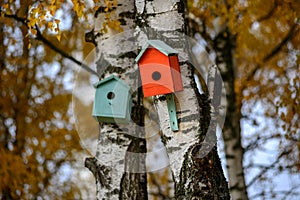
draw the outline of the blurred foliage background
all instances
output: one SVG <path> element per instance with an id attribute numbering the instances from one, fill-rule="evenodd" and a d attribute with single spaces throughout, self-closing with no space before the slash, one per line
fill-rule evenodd
<path id="1" fill-rule="evenodd" d="M 36 1 L 30 0 L 0 0 L 1 9 L 0 26 L 0 89 L 0 199 L 79 199 L 92 197 L 94 179 L 88 179 L 88 175 L 78 175 L 80 171 L 87 171 L 83 166 L 83 158 L 86 153 L 82 148 L 75 128 L 71 102 L 73 84 L 78 66 L 72 61 L 83 60 L 94 46 L 84 42 L 84 34 L 93 29 L 93 15 L 97 7 L 95 1 L 72 0 L 68 1 L 58 0 Z M 268 1 L 258 0 L 198 0 L 188 2 L 191 35 L 202 44 L 213 59 L 218 63 L 218 49 L 221 41 L 227 41 L 231 65 L 234 69 L 233 91 L 236 110 L 226 112 L 236 112 L 239 116 L 237 123 L 241 126 L 241 139 L 242 147 L 237 151 L 243 151 L 243 163 L 248 194 L 250 199 L 296 199 L 300 192 L 299 172 L 300 168 L 299 118 L 300 84 L 300 2 L 296 0 L 272 0 Z M 167 197 L 171 189 L 162 185 L 169 184 L 169 173 L 164 170 L 148 177 L 153 199 L 162 199 Z M 107 11 L 106 25 L 122 31 L 117 20 L 113 19 L 111 13 Z M 113 6 L 118 1 L 105 1 L 105 3 Z M 220 149 L 224 143 L 220 139 Z"/>
<path id="2" fill-rule="evenodd" d="M 82 26 L 87 26 L 87 18 L 83 18 L 82 9 L 88 6 L 79 1 L 28 1 L 1 1 L 0 36 L 0 63 L 1 67 L 0 76 L 0 161 L 0 199 L 81 199 L 84 188 L 74 177 L 79 169 L 84 170 L 83 158 L 79 156 L 83 150 L 80 145 L 79 138 L 75 129 L 71 103 L 72 97 L 72 87 L 78 66 L 60 53 L 64 52 L 79 59 L 83 57 L 88 47 L 84 48 L 83 37 L 85 30 Z M 52 44 L 59 49 L 54 50 L 48 44 Z"/>

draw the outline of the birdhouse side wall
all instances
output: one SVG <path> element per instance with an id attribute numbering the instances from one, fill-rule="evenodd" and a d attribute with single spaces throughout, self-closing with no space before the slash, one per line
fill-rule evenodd
<path id="1" fill-rule="evenodd" d="M 172 78 L 173 78 L 174 90 L 175 92 L 180 91 L 184 90 L 183 89 L 182 79 L 180 69 L 178 57 L 177 55 L 172 55 L 174 56 L 169 56 L 169 62 L 170 62 Z"/>

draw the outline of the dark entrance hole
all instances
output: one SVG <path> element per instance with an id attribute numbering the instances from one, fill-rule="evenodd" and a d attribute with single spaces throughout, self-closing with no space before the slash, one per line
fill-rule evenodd
<path id="1" fill-rule="evenodd" d="M 156 71 L 152 73 L 152 79 L 156 81 L 158 81 L 161 77 L 161 76 L 160 72 Z"/>
<path id="2" fill-rule="evenodd" d="M 107 98 L 111 100 L 112 99 L 115 97 L 115 93 L 111 92 L 110 92 L 107 94 Z"/>

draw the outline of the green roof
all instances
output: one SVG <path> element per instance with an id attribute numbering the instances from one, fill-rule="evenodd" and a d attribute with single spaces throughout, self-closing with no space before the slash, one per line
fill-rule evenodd
<path id="1" fill-rule="evenodd" d="M 136 62 L 138 62 L 141 58 L 144 53 L 148 48 L 149 46 L 153 46 L 151 47 L 155 48 L 165 55 L 168 56 L 174 54 L 178 54 L 178 51 L 177 51 L 163 42 L 164 41 L 156 40 L 148 40 L 146 44 L 142 49 L 141 51 L 135 59 Z"/>
<path id="2" fill-rule="evenodd" d="M 112 81 L 110 80 L 115 80 L 119 82 L 117 83 L 120 83 L 126 88 L 129 90 L 130 90 L 130 87 L 116 76 L 114 75 L 112 75 L 108 77 L 94 84 L 93 83 L 94 88 L 98 88 L 99 86 L 104 84 L 105 83 Z"/>

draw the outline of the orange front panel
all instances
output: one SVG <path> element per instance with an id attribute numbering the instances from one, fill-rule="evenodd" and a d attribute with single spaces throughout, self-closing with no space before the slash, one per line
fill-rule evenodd
<path id="1" fill-rule="evenodd" d="M 169 66 L 169 58 L 165 55 L 156 49 L 154 48 L 148 48 L 144 53 L 142 57 L 139 62 L 139 65 L 142 65 L 152 63 L 160 64 L 164 65 Z"/>
<path id="2" fill-rule="evenodd" d="M 181 74 L 180 69 L 179 63 L 177 55 L 173 55 L 175 56 L 170 56 L 169 59 L 170 60 L 171 72 L 173 80 L 174 88 L 175 92 L 178 91 L 182 91 L 183 89 Z"/>
<path id="3" fill-rule="evenodd" d="M 174 92 L 174 89 L 172 79 L 172 75 L 169 66 L 155 63 L 147 63 L 149 64 L 144 64 L 140 65 L 140 74 L 142 82 L 143 89 L 144 95 L 145 97 Z"/>
<path id="4" fill-rule="evenodd" d="M 144 97 L 147 97 L 152 96 L 165 94 L 172 93 L 172 92 L 169 88 L 162 86 L 164 85 L 151 84 L 152 83 L 143 85 L 143 91 Z"/>

